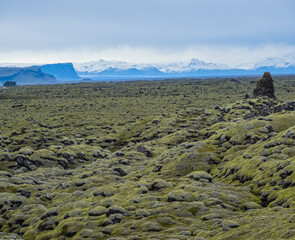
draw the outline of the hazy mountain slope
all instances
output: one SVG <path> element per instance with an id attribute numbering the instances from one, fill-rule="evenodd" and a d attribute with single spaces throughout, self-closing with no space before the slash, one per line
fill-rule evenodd
<path id="1" fill-rule="evenodd" d="M 145 77 L 199 77 L 222 76 L 238 76 L 259 75 L 266 71 L 270 71 L 273 74 L 295 74 L 295 63 L 294 59 L 289 57 L 290 58 L 270 58 L 255 64 L 247 67 L 235 68 L 225 65 L 206 62 L 194 58 L 189 62 L 179 62 L 175 63 L 147 65 L 148 64 L 130 64 L 126 62 L 118 61 L 107 61 L 101 60 L 96 62 L 92 62 L 76 64 L 74 66 L 79 74 L 83 75 L 83 77 L 98 78 L 103 77 L 132 77 L 136 76 Z"/>
<path id="2" fill-rule="evenodd" d="M 134 68 L 125 69 L 109 68 L 96 74 L 99 76 L 161 76 L 165 74 L 153 67 L 148 67 L 150 68 L 144 68 L 140 69 Z"/>
<path id="3" fill-rule="evenodd" d="M 38 84 L 51 84 L 58 83 L 54 76 L 50 75 L 51 74 L 47 74 L 43 73 L 39 67 L 30 67 L 28 68 L 0 68 L 0 80 L 1 82 L 8 81 L 13 81 L 17 82 L 17 85 Z"/>
<path id="4" fill-rule="evenodd" d="M 49 64 L 41 66 L 40 67 L 41 69 L 44 73 L 53 75 L 55 78 L 61 81 L 66 80 L 79 80 L 80 78 L 76 72 L 74 68 L 72 63 L 58 63 L 56 64 Z"/>
<path id="5" fill-rule="evenodd" d="M 127 62 L 121 61 L 107 61 L 100 59 L 102 60 L 82 63 L 74 63 L 73 65 L 77 72 L 82 73 L 98 73 L 111 68 L 124 69 L 137 68 L 141 65 L 134 65 Z M 144 67 L 146 67 L 145 64 Z"/>
<path id="6" fill-rule="evenodd" d="M 95 80 L 99 80 L 110 79 L 115 80 L 143 78 L 159 78 L 192 77 L 206 77 L 241 76 L 262 75 L 266 70 L 274 74 L 295 74 L 295 58 L 291 56 L 285 56 L 280 58 L 269 58 L 254 64 L 248 64 L 238 67 L 233 67 L 222 64 L 218 64 L 207 62 L 194 58 L 187 62 L 180 62 L 160 64 L 133 64 L 122 61 L 107 61 L 103 60 L 81 63 L 59 63 L 40 66 L 41 70 L 45 73 L 55 76 L 56 79 L 60 81 L 75 82 L 83 79 L 84 78 Z M 16 64 L 0 64 L 0 66 L 22 66 L 25 64 Z M 11 72 L 10 75 L 14 75 L 16 68 L 9 68 Z"/>

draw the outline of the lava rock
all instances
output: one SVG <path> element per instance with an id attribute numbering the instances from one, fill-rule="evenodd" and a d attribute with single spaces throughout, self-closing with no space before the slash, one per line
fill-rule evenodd
<path id="1" fill-rule="evenodd" d="M 120 214 L 126 214 L 127 211 L 122 207 L 120 206 L 114 205 L 107 209 L 106 214 L 108 216 L 112 215 L 113 214 L 119 213 Z"/>
<path id="2" fill-rule="evenodd" d="M 57 216 L 59 214 L 57 210 L 53 209 L 50 210 L 45 213 L 45 214 L 40 217 L 41 220 L 45 219 L 52 216 Z"/>
<path id="3" fill-rule="evenodd" d="M 99 206 L 95 208 L 90 211 L 89 211 L 88 215 L 91 216 L 100 216 L 106 213 L 106 208 L 104 207 Z"/>
<path id="4" fill-rule="evenodd" d="M 119 175 L 120 176 L 126 176 L 127 174 L 127 172 L 123 169 L 119 167 L 115 167 L 114 169 L 113 167 L 113 171 L 117 172 Z"/>
<path id="5" fill-rule="evenodd" d="M 200 181 L 198 180 L 204 179 L 210 182 L 212 182 L 212 176 L 209 174 L 203 171 L 195 171 L 191 173 L 187 176 L 192 179 L 196 180 Z"/>
<path id="6" fill-rule="evenodd" d="M 168 196 L 167 201 L 170 202 L 178 201 L 181 202 L 185 201 L 186 202 L 193 201 L 193 197 L 192 193 L 188 192 L 186 192 L 179 190 L 175 190 L 177 191 L 172 191 L 168 193 Z"/>
<path id="7" fill-rule="evenodd" d="M 245 203 L 244 203 L 242 208 L 244 208 L 242 209 L 246 211 L 249 210 L 254 209 L 258 209 L 262 208 L 261 205 L 258 204 L 254 202 L 247 202 Z"/>
<path id="8" fill-rule="evenodd" d="M 237 221 L 230 220 L 226 220 L 228 221 L 224 221 L 222 224 L 222 227 L 224 231 L 227 231 L 233 228 L 236 228 L 240 226 L 239 223 L 235 222 Z"/>
<path id="9" fill-rule="evenodd" d="M 19 193 L 20 193 L 20 195 L 27 197 L 25 198 L 30 198 L 31 194 L 32 193 L 22 189 L 20 189 L 16 191 Z"/>
<path id="10" fill-rule="evenodd" d="M 274 94 L 274 89 L 273 80 L 271 75 L 269 72 L 265 72 L 263 76 L 259 79 L 255 88 L 253 92 L 253 97 L 256 98 L 260 96 L 265 96 L 271 98 L 276 99 L 275 95 Z"/>
<path id="11" fill-rule="evenodd" d="M 148 157 L 152 157 L 153 155 L 152 156 L 152 151 L 144 146 L 140 145 L 139 145 L 137 149 L 137 151 L 143 153 Z"/>

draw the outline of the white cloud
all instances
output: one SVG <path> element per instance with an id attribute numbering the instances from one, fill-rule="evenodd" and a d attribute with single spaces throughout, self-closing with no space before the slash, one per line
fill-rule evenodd
<path id="1" fill-rule="evenodd" d="M 281 57 L 287 55 L 295 56 L 295 45 L 269 45 L 252 47 L 242 46 L 235 46 L 219 45 L 217 46 L 203 45 L 190 46 L 192 47 L 173 49 L 163 49 L 139 47 L 128 47 L 130 46 L 101 49 L 81 49 L 45 50 L 22 50 L 13 52 L 9 51 L 0 53 L 0 62 L 11 62 L 34 63 L 44 64 L 45 63 L 68 62 L 80 62 L 97 61 L 100 59 L 108 60 L 109 61 L 114 60 L 125 61 L 136 64 L 141 63 L 165 63 L 178 62 L 182 61 L 187 62 L 194 58 L 202 60 L 206 62 L 211 62 L 219 64 L 225 64 L 232 67 L 243 66 L 247 66 L 267 58 L 276 57 Z"/>
<path id="2" fill-rule="evenodd" d="M 48 1 L 32 0 L 20 0 L 6 1 L 0 0 L 0 32 L 3 33 L 0 38 L 0 62 L 28 62 L 41 63 L 64 62 L 82 62 L 102 59 L 128 61 L 134 63 L 157 63 L 181 61 L 188 61 L 192 58 L 198 58 L 205 61 L 231 65 L 242 65 L 270 57 L 278 57 L 290 53 L 294 53 L 295 40 L 295 16 L 293 12 L 295 5 L 295 0 L 249 0 L 245 1 L 227 0 L 151 0 L 147 1 L 141 0 L 52 0 Z"/>

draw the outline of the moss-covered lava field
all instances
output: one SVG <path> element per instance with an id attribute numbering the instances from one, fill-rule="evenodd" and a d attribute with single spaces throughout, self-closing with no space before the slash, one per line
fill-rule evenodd
<path id="1" fill-rule="evenodd" d="M 218 239 L 232 240 L 283 239 L 295 239 L 295 100 L 295 77 L 277 76 L 274 80 L 276 100 L 264 97 L 252 98 L 252 93 L 258 78 L 182 79 L 175 80 L 69 84 L 65 85 L 25 86 L 0 88 L 0 239 L 48 240 L 53 239 L 126 239 L 130 240 L 159 239 L 191 239 L 195 240 Z"/>

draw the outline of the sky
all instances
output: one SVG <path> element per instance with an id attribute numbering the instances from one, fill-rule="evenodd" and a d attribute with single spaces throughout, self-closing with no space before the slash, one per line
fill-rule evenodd
<path id="1" fill-rule="evenodd" d="M 295 0 L 161 0 L 0 0 L 0 62 L 37 63 L 70 62 L 80 62 L 95 61 L 101 59 L 127 61 L 133 63 L 161 63 L 183 61 L 188 61 L 193 57 L 204 61 L 230 65 L 234 66 L 257 62 L 269 57 L 295 56 Z"/>

